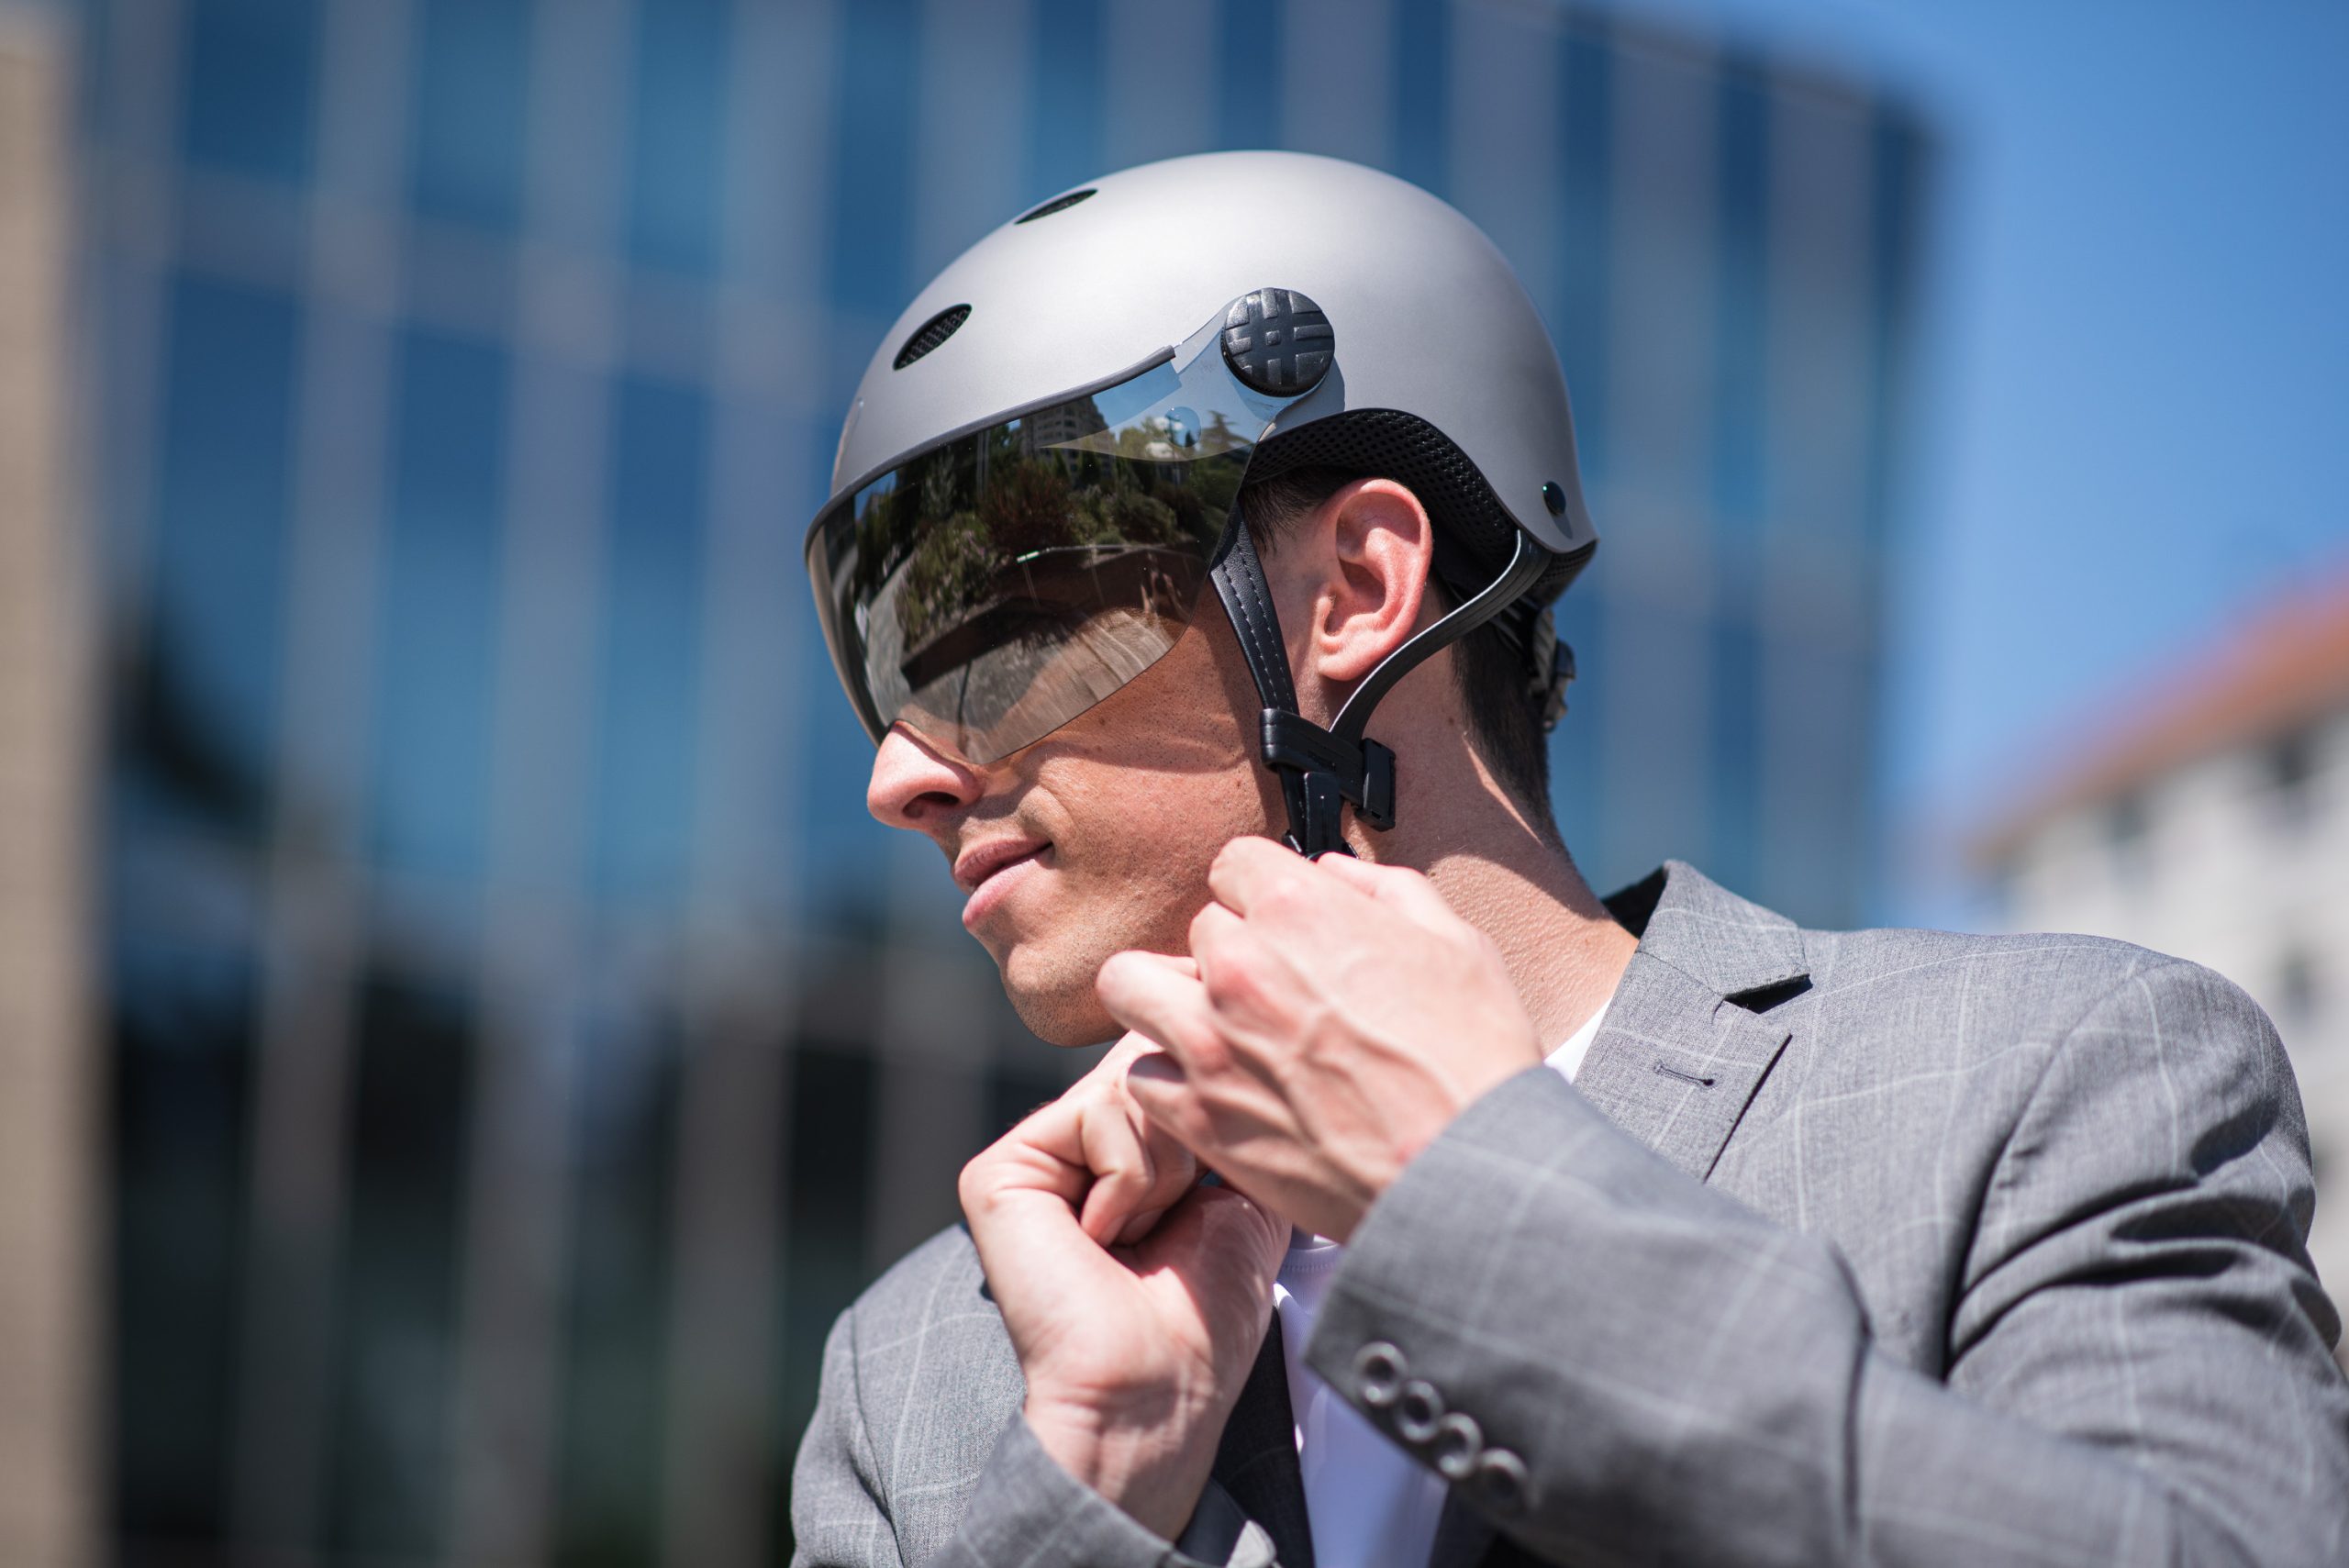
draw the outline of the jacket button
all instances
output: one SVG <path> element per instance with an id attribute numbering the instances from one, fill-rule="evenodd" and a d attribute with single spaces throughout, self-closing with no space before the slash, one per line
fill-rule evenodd
<path id="1" fill-rule="evenodd" d="M 1485 1504 L 1497 1513 L 1511 1514 L 1521 1512 L 1528 1505 L 1530 1487 L 1528 1471 L 1520 1457 L 1506 1449 L 1497 1448 L 1486 1450 L 1475 1462 L 1471 1484 Z"/>
<path id="2" fill-rule="evenodd" d="M 1432 1448 L 1434 1465 L 1448 1480 L 1464 1481 L 1475 1472 L 1483 1449 L 1483 1435 L 1479 1425 L 1472 1417 L 1456 1412 L 1443 1417 L 1438 1424 Z"/>
<path id="3" fill-rule="evenodd" d="M 1431 1384 L 1420 1379 L 1412 1379 L 1405 1383 L 1395 1403 L 1394 1420 L 1397 1432 L 1411 1444 L 1422 1445 L 1433 1440 L 1445 1413 L 1444 1403 Z"/>
<path id="4" fill-rule="evenodd" d="M 1357 1393 L 1364 1404 L 1375 1408 L 1385 1408 L 1394 1404 L 1403 1387 L 1408 1364 L 1401 1350 L 1387 1341 L 1373 1341 L 1359 1350 L 1353 1364 Z"/>

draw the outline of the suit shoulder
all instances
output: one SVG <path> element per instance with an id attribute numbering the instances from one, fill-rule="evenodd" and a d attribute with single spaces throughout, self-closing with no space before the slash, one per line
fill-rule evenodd
<path id="1" fill-rule="evenodd" d="M 1921 929 L 1885 928 L 1847 931 L 1805 930 L 1801 933 L 1814 986 L 1821 999 L 1848 996 L 1883 1005 L 1898 996 L 1986 1006 L 2032 1033 L 2062 1035 L 2130 981 L 2234 998 L 2254 1014 L 2258 1010 L 2232 982 L 2204 966 L 2118 940 L 2079 933 L 2058 932 L 1983 935 Z"/>
<path id="2" fill-rule="evenodd" d="M 897 1261 L 857 1296 L 847 1316 L 853 1318 L 860 1340 L 915 1329 L 941 1313 L 969 1310 L 974 1305 L 992 1309 L 975 1250 L 966 1229 L 960 1223 L 945 1228 Z"/>

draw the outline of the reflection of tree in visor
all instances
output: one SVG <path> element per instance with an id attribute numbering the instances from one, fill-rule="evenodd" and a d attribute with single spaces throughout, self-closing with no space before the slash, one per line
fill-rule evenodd
<path id="1" fill-rule="evenodd" d="M 990 762 L 1049 733 L 1125 684 L 1163 655 L 1191 619 L 1252 447 L 1230 418 L 1143 395 L 1144 411 L 1119 420 L 1103 406 L 1180 384 L 1167 370 L 1122 387 L 1035 411 L 921 452 L 858 490 L 820 520 L 808 548 L 831 650 L 875 739 L 898 721 L 974 762 Z"/>

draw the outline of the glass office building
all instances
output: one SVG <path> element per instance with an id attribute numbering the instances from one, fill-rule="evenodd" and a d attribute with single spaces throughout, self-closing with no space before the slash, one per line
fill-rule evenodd
<path id="1" fill-rule="evenodd" d="M 995 222 L 1107 168 L 1210 147 L 1284 146 L 1377 163 L 1441 193 L 1487 228 L 1542 307 L 1568 369 L 1602 550 L 1560 614 L 1583 673 L 1553 743 L 1559 818 L 1592 881 L 1609 887 L 1675 854 L 1807 921 L 1864 917 L 1874 868 L 1878 630 L 1929 147 L 1915 119 L 1869 87 L 1534 0 L 1262 0 L 1183 7 L 1086 0 L 85 0 L 78 23 L 80 226 L 106 660 L 101 973 L 110 1078 L 107 1532 L 124 1563 L 751 1564 L 785 1550 L 788 1467 L 829 1319 L 879 1267 L 952 1216 L 952 1174 L 968 1153 L 1076 1068 L 1018 1029 L 927 845 L 893 843 L 861 806 L 869 746 L 831 685 L 797 559 L 853 377 L 918 284 Z"/>

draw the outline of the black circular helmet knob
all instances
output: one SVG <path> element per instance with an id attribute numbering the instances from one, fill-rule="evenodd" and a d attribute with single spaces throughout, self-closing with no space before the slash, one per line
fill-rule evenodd
<path id="1" fill-rule="evenodd" d="M 1221 341 L 1223 356 L 1235 376 L 1251 390 L 1270 395 L 1293 396 L 1310 390 L 1323 378 L 1331 363 L 1335 335 L 1328 317 L 1311 299 L 1293 289 L 1262 288 L 1233 301 L 1227 310 Z"/>

